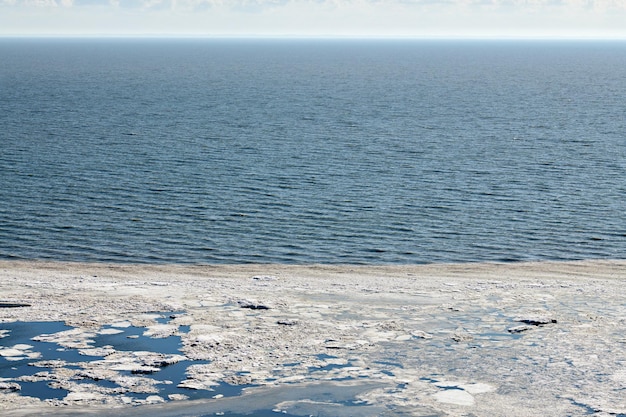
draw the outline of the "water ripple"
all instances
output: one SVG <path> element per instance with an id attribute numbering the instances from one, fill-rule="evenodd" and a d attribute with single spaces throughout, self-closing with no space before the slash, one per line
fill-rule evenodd
<path id="1" fill-rule="evenodd" d="M 192 48 L 184 41 L 162 45 L 155 41 L 100 44 L 30 41 L 27 55 L 21 40 L 3 40 L 0 49 L 6 63 L 0 70 L 0 141 L 3 147 L 0 156 L 0 258 L 143 262 L 240 263 L 251 262 L 322 263 L 408 263 L 600 258 L 626 258 L 626 167 L 622 95 L 626 85 L 620 70 L 626 63 L 626 48 L 617 44 L 581 44 L 564 55 L 557 43 L 534 44 L 531 49 L 512 44 L 466 44 L 416 42 L 366 43 L 257 43 L 253 47 L 212 40 Z M 242 59 L 241 47 L 250 55 Z"/>

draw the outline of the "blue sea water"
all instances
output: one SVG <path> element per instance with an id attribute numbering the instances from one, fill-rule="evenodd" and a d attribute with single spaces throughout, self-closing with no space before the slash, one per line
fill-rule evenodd
<path id="1" fill-rule="evenodd" d="M 0 39 L 0 258 L 157 263 L 408 263 L 626 258 L 626 42 L 472 41 L 65 39 Z"/>

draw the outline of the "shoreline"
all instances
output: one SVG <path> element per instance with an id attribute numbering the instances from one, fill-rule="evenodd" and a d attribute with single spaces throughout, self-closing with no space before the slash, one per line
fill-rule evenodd
<path id="1" fill-rule="evenodd" d="M 221 383 L 247 387 L 242 396 L 213 399 L 207 390 L 207 400 L 160 400 L 125 403 L 133 395 L 129 387 L 122 395 L 89 385 L 90 396 L 67 365 L 48 369 L 44 376 L 70 393 L 63 399 L 42 401 L 19 395 L 19 391 L 0 389 L 0 409 L 4 415 L 34 415 L 43 412 L 61 415 L 97 410 L 100 415 L 112 410 L 177 416 L 190 407 L 218 412 L 238 408 L 241 414 L 252 412 L 261 395 L 269 405 L 292 415 L 335 407 L 333 413 L 354 413 L 356 408 L 364 415 L 430 415 L 585 415 L 592 409 L 604 414 L 626 414 L 626 400 L 622 399 L 626 383 L 625 291 L 626 260 L 402 265 L 298 265 L 264 264 L 222 265 L 112 264 L 12 260 L 0 262 L 0 302 L 29 306 L 0 308 L 0 323 L 39 321 L 59 321 L 77 329 L 77 338 L 123 321 L 145 329 L 150 338 L 181 337 L 181 353 L 187 360 L 204 362 L 188 371 L 183 384 L 193 390 L 204 390 Z M 307 399 L 321 384 L 335 394 L 348 390 L 364 405 L 351 408 L 338 401 Z M 113 352 L 81 364 L 83 371 L 100 377 L 110 370 Z M 177 312 L 166 325 L 157 321 L 154 312 Z M 301 392 L 302 398 L 285 399 L 285 389 Z M 119 375 L 107 374 L 110 380 L 120 382 Z"/>

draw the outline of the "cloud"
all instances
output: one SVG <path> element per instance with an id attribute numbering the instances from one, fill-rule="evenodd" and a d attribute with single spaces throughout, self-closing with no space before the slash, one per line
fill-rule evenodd
<path id="1" fill-rule="evenodd" d="M 0 33 L 141 34 L 221 35 L 384 36 L 429 36 L 442 37 L 475 36 L 593 36 L 626 37 L 626 1 L 622 0 L 0 0 Z"/>
<path id="2" fill-rule="evenodd" d="M 179 8 L 190 10 L 199 8 L 216 7 L 242 11 L 258 12 L 260 10 L 271 8 L 298 6 L 308 7 L 312 6 L 338 8 L 389 7 L 402 7 L 407 9 L 424 8 L 437 8 L 444 9 L 455 8 L 480 9 L 527 10 L 551 8 L 597 10 L 626 10 L 626 1 L 622 0 L 1 0 L 0 4 L 22 7 L 55 7 L 88 6 L 110 4 L 122 8 L 133 8 L 139 5 L 144 8 Z"/>

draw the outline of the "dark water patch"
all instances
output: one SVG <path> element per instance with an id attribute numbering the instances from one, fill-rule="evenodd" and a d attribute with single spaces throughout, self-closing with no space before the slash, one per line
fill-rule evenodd
<path id="1" fill-rule="evenodd" d="M 0 377 L 14 378 L 23 375 L 31 375 L 41 370 L 40 368 L 28 366 L 30 363 L 42 360 L 55 359 L 61 359 L 70 362 L 83 360 L 76 350 L 69 352 L 55 343 L 37 341 L 31 340 L 36 336 L 43 334 L 52 334 L 72 329 L 61 322 L 13 322 L 0 324 L 0 330 L 9 330 L 5 337 L 0 338 L 0 347 L 7 348 L 17 345 L 28 345 L 33 347 L 27 349 L 23 349 L 24 355 L 12 357 L 22 359 L 16 360 L 9 360 L 8 358 L 0 356 Z M 28 357 L 29 354 L 34 354 L 40 353 L 39 357 L 34 356 Z"/>
<path id="2" fill-rule="evenodd" d="M 159 313 L 158 312 L 159 316 L 155 318 L 155 321 L 160 324 L 167 324 L 169 323 L 178 316 L 184 314 L 184 312 L 180 311 L 176 311 L 178 312 L 164 313 Z"/>
<path id="3" fill-rule="evenodd" d="M 51 334 L 73 329 L 61 322 L 11 322 L 9 323 L 0 323 L 0 330 L 8 330 L 10 334 L 0 340 L 5 347 L 9 344 L 32 344 L 31 338 L 41 334 Z"/>
<path id="4" fill-rule="evenodd" d="M 78 350 L 75 349 L 62 347 L 53 342 L 44 342 L 51 346 L 46 350 L 41 350 L 43 357 L 48 358 L 52 360 L 63 360 L 71 364 L 79 364 L 86 361 L 92 360 L 95 358 L 100 358 L 100 356 L 94 356 L 81 354 Z"/>
<path id="5" fill-rule="evenodd" d="M 4 363 L 0 358 L 0 378 L 17 378 L 21 376 L 31 376 L 38 372 L 42 372 L 42 368 L 31 366 L 25 366 L 33 360 L 29 359 L 25 359 L 20 361 L 11 361 L 8 363 Z"/>
<path id="6" fill-rule="evenodd" d="M 325 354 L 318 354 L 317 356 L 316 354 L 316 359 L 324 361 L 330 359 L 335 359 L 339 358 L 336 356 Z"/>
<path id="7" fill-rule="evenodd" d="M 62 389 L 52 388 L 49 384 L 58 377 L 53 372 L 56 366 L 78 371 L 75 376 L 68 376 L 68 382 L 83 384 L 93 384 L 106 389 L 124 389 L 113 380 L 99 378 L 96 367 L 92 373 L 89 361 L 103 359 L 89 350 L 82 350 L 83 354 L 76 349 L 62 347 L 55 340 L 55 334 L 73 329 L 60 322 L 17 322 L 0 324 L 0 330 L 7 330 L 6 335 L 0 341 L 0 347 L 9 348 L 17 345 L 23 354 L 14 358 L 19 360 L 10 360 L 0 356 L 0 377 L 14 380 L 22 386 L 21 394 L 43 399 L 64 398 L 68 392 Z M 181 341 L 179 336 L 171 336 L 164 338 L 152 338 L 144 335 L 146 328 L 133 326 L 123 327 L 103 326 L 104 334 L 96 334 L 91 340 L 90 346 L 95 348 L 109 346 L 119 352 L 147 351 L 163 354 L 180 354 Z M 234 386 L 227 384 L 221 384 L 211 391 L 180 388 L 177 385 L 186 379 L 186 371 L 189 365 L 207 363 L 206 361 L 182 360 L 171 364 L 162 366 L 141 375 L 155 380 L 159 395 L 165 398 L 172 394 L 182 394 L 192 399 L 209 398 L 216 395 L 230 396 L 239 395 L 246 386 Z M 52 372 L 48 381 L 26 382 L 19 381 L 19 377 L 30 376 L 39 373 L 46 379 L 45 372 Z M 158 322 L 168 324 L 173 315 L 163 313 Z M 146 399 L 148 395 L 128 393 L 126 395 L 138 400 Z M 133 376 L 133 370 L 118 371 L 119 376 Z M 52 336 L 48 341 L 33 341 L 36 336 Z M 105 334 L 110 328 L 121 332 L 113 334 Z"/>
<path id="8" fill-rule="evenodd" d="M 107 326 L 102 329 L 111 329 L 121 330 L 121 333 L 109 334 L 99 334 L 93 338 L 95 347 L 113 346 L 117 351 L 146 351 L 157 352 L 167 354 L 180 354 L 180 348 L 182 345 L 180 336 L 171 336 L 163 338 L 155 338 L 144 335 L 146 328 L 131 326 L 123 328 L 118 328 Z"/>
<path id="9" fill-rule="evenodd" d="M 27 396 L 37 398 L 41 400 L 56 399 L 62 399 L 70 392 L 66 390 L 58 388 L 53 388 L 49 385 L 49 381 L 25 382 L 20 381 L 19 383 L 21 387 L 19 394 L 23 396 Z"/>

